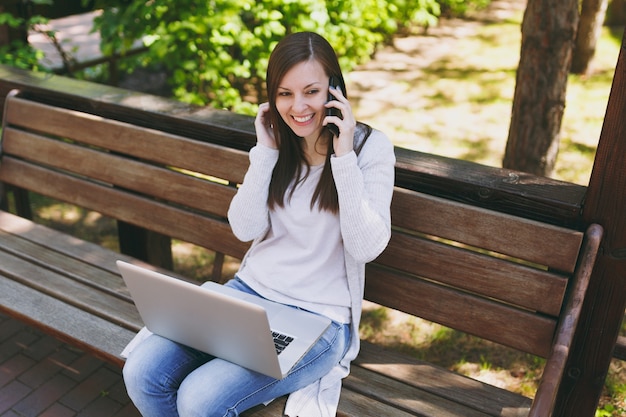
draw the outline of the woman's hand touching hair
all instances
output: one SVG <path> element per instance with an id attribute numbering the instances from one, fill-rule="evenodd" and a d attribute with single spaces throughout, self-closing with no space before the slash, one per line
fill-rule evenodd
<path id="1" fill-rule="evenodd" d="M 270 107 L 268 102 L 260 104 L 254 124 L 256 132 L 257 139 L 257 143 L 277 150 L 277 146 L 276 139 L 274 133 L 274 129 L 269 118 Z"/>

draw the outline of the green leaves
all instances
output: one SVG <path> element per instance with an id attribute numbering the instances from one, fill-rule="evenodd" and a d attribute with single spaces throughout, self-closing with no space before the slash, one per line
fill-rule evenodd
<path id="1" fill-rule="evenodd" d="M 36 50 L 25 41 L 26 40 L 13 40 L 10 44 L 0 45 L 0 64 L 5 64 L 17 67 L 22 69 L 39 70 L 45 70 L 39 64 L 39 60 L 43 58 L 43 52 Z M 6 12 L 0 14 L 0 25 L 6 25 L 12 28 L 30 28 L 36 25 L 42 25 L 47 23 L 48 19 L 38 15 L 33 16 L 28 19 L 18 17 Z M 51 0 L 32 0 L 33 3 L 40 4 L 52 4 Z M 46 31 L 41 33 L 43 33 L 50 37 L 54 37 L 54 32 L 50 31 Z"/>
<path id="2" fill-rule="evenodd" d="M 23 24 L 24 23 L 24 19 L 16 17 L 9 13 L 0 13 L 0 25 L 4 25 L 5 24 L 11 27 L 16 28 Z"/>
<path id="3" fill-rule="evenodd" d="M 105 53 L 125 51 L 138 38 L 150 49 L 134 65 L 158 66 L 166 70 L 176 98 L 188 102 L 253 114 L 257 107 L 250 102 L 263 100 L 265 73 L 269 55 L 275 44 L 287 34 L 299 31 L 314 31 L 325 36 L 335 48 L 345 72 L 370 58 L 378 46 L 404 25 L 436 21 L 437 0 L 258 0 L 212 0 L 200 2 L 196 0 L 100 0 L 97 5 L 106 11 L 95 22 L 102 35 L 102 48 Z"/>

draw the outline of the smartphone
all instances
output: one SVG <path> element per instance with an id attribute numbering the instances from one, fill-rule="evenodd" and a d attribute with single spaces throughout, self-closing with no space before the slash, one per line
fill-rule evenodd
<path id="1" fill-rule="evenodd" d="M 337 116 L 342 118 L 341 111 L 336 108 L 332 107 L 327 109 L 326 114 L 328 116 Z M 326 126 L 332 133 L 335 136 L 339 136 L 339 128 L 334 123 L 330 123 Z M 340 86 L 338 81 L 335 77 L 331 76 L 329 80 L 329 87 L 339 88 Z M 329 92 L 328 93 L 327 102 L 337 99 Z"/>

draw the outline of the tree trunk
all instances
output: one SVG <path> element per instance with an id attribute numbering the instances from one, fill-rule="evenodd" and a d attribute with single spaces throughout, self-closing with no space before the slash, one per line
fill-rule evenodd
<path id="1" fill-rule="evenodd" d="M 582 5 L 575 47 L 572 59 L 571 72 L 575 74 L 587 74 L 590 69 L 590 64 L 595 54 L 597 40 L 600 36 L 608 5 L 608 0 L 583 0 Z"/>
<path id="2" fill-rule="evenodd" d="M 513 103 L 510 129 L 502 167 L 523 171 L 537 175 L 550 176 L 553 170 L 559 146 L 559 135 L 565 104 L 567 81 L 579 17 L 578 10 L 578 0 L 529 0 L 527 5 L 522 24 L 522 42 Z"/>
<path id="3" fill-rule="evenodd" d="M 608 6 L 608 9 L 606 15 L 606 24 L 609 26 L 623 26 L 626 22 L 626 0 L 611 0 Z"/>

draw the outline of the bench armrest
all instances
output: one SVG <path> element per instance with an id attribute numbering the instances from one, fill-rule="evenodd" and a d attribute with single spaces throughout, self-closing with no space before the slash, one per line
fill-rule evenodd
<path id="1" fill-rule="evenodd" d="M 565 306 L 565 312 L 558 326 L 552 349 L 545 366 L 543 376 L 528 417 L 550 417 L 555 406 L 556 396 L 561 383 L 572 344 L 574 335 L 581 313 L 583 303 L 603 235 L 603 227 L 597 224 L 591 224 L 586 231 L 582 249 L 574 276 L 570 294 Z"/>

